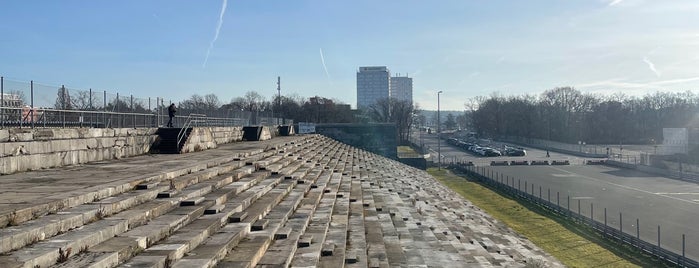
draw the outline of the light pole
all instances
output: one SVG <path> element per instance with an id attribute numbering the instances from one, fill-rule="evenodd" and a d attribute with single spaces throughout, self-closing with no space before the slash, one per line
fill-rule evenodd
<path id="1" fill-rule="evenodd" d="M 443 92 L 438 90 L 437 95 L 438 99 L 437 120 L 437 128 L 438 148 L 438 170 L 441 170 L 441 127 L 440 108 L 440 94 Z"/>
<path id="2" fill-rule="evenodd" d="M 281 112 L 281 95 L 280 80 L 280 76 L 278 76 L 277 86 L 278 94 L 278 104 L 277 111 L 278 109 L 277 126 L 281 125 L 280 124 Z"/>

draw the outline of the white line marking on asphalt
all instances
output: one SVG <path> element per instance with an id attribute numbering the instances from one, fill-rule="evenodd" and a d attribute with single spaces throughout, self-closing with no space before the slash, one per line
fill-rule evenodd
<path id="1" fill-rule="evenodd" d="M 688 200 L 675 197 L 668 195 L 662 195 L 651 192 L 633 187 L 618 184 L 609 182 L 608 181 L 595 178 L 578 174 L 568 171 L 555 167 L 552 166 L 552 168 L 566 173 L 575 174 L 580 177 L 585 178 L 596 181 L 623 188 L 630 190 L 633 190 L 641 192 L 648 194 L 661 196 L 679 201 L 684 202 L 695 204 L 699 201 L 695 200 Z"/>
<path id="2" fill-rule="evenodd" d="M 571 199 L 576 200 L 576 199 L 583 200 L 594 199 L 594 197 L 571 197 Z"/>
<path id="3" fill-rule="evenodd" d="M 659 192 L 654 194 L 663 195 L 699 195 L 699 193 L 697 192 L 687 193 L 689 192 L 678 192 L 674 193 L 668 192 Z"/>

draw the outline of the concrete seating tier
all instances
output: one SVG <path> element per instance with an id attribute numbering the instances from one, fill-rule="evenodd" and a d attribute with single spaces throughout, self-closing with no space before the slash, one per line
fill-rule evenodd
<path id="1" fill-rule="evenodd" d="M 444 186 L 422 171 L 318 135 L 275 138 L 267 141 L 236 143 L 201 152 L 179 155 L 142 156 L 69 168 L 17 174 L 0 178 L 19 194 L 33 195 L 37 200 L 22 199 L 17 203 L 0 202 L 0 247 L 0 267 L 405 267 L 522 267 L 533 261 L 544 263 L 550 267 L 561 267 L 557 261 Z M 12 197 L 3 191 L 0 200 Z M 20 193 L 21 185 L 30 189 Z"/>

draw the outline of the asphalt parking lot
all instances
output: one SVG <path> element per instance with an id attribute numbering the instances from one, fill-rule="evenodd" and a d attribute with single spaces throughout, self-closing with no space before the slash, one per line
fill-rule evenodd
<path id="1" fill-rule="evenodd" d="M 585 159 L 580 157 L 551 152 L 548 158 L 545 151 L 527 148 L 527 157 L 481 157 L 463 151 L 445 143 L 441 143 L 442 162 L 461 161 L 472 162 L 481 167 L 490 174 L 507 179 L 515 188 L 518 184 L 523 190 L 525 183 L 529 191 L 538 196 L 540 187 L 542 198 L 556 202 L 559 195 L 559 204 L 566 208 L 569 197 L 571 211 L 578 214 L 578 202 L 580 206 L 580 213 L 589 217 L 592 209 L 594 219 L 600 222 L 604 221 L 605 207 L 607 212 L 607 222 L 609 226 L 619 227 L 620 215 L 622 220 L 621 225 L 623 231 L 635 236 L 637 228 L 636 219 L 640 222 L 638 229 L 643 240 L 656 244 L 658 239 L 658 226 L 660 226 L 660 243 L 663 248 L 667 248 L 681 254 L 682 250 L 682 237 L 684 233 L 686 255 L 695 260 L 699 259 L 699 226 L 696 222 L 699 218 L 699 184 L 643 173 L 638 171 L 601 165 L 584 165 Z M 562 166 L 489 166 L 490 161 L 502 160 L 569 160 L 572 165 Z M 437 142 L 435 137 L 424 135 L 422 140 L 436 155 Z M 436 157 L 431 158 L 436 161 Z"/>

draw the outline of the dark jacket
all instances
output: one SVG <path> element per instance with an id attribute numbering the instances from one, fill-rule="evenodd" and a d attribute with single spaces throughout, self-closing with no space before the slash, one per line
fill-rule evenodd
<path id="1" fill-rule="evenodd" d="M 176 112 L 177 112 L 175 107 L 174 105 L 170 105 L 168 108 L 168 113 L 169 117 L 174 117 Z"/>

